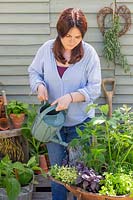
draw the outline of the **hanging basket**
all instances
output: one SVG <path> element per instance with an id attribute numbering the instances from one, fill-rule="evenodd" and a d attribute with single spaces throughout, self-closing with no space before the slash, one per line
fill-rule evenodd
<path id="1" fill-rule="evenodd" d="M 67 190 L 68 189 L 71 193 L 72 191 L 73 195 L 77 197 L 77 200 L 133 200 L 133 197 L 129 197 L 129 195 L 115 196 L 99 195 L 101 194 L 88 192 L 80 188 L 81 187 L 71 186 L 69 185 L 61 182 L 61 181 L 56 180 L 52 177 L 50 177 L 51 180 L 55 182 L 65 186 Z"/>

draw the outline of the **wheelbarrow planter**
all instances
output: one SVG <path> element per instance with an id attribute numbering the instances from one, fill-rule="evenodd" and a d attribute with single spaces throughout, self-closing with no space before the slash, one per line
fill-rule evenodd
<path id="1" fill-rule="evenodd" d="M 64 186 L 65 188 L 66 186 L 66 189 L 73 193 L 73 195 L 77 197 L 77 200 L 133 200 L 133 197 L 128 196 L 130 195 L 115 196 L 101 195 L 97 193 L 93 193 L 86 191 L 79 187 L 74 186 L 66 184 L 60 181 L 56 180 L 52 177 L 49 177 L 50 179 L 51 180 Z"/>
<path id="2" fill-rule="evenodd" d="M 131 197 L 128 196 L 130 195 L 119 196 L 115 196 L 101 195 L 97 193 L 94 193 L 88 192 L 78 187 L 71 186 L 66 184 L 65 187 L 76 196 L 78 200 L 133 200 L 133 198 Z"/>

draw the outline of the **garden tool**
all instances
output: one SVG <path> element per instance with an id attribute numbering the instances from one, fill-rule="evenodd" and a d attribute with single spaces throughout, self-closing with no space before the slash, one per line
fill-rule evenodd
<path id="1" fill-rule="evenodd" d="M 105 96 L 107 100 L 107 102 L 109 106 L 109 113 L 108 114 L 110 118 L 112 115 L 112 98 L 114 94 L 115 90 L 115 79 L 113 78 L 104 78 L 102 81 L 102 86 L 104 93 Z M 108 90 L 107 87 L 108 85 L 108 87 L 111 86 L 111 89 Z"/>
<path id="2" fill-rule="evenodd" d="M 6 94 L 4 90 L 0 91 L 2 92 L 2 95 L 4 103 L 5 112 L 6 118 L 5 118 L 7 121 L 7 129 L 9 129 L 10 128 L 11 130 L 11 124 L 10 119 L 7 112 L 7 101 Z"/>

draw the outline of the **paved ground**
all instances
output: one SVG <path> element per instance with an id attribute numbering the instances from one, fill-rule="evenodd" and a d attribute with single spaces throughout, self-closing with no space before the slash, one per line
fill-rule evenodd
<path id="1" fill-rule="evenodd" d="M 51 193 L 52 192 L 33 192 L 33 195 L 32 200 L 52 200 Z M 72 194 L 69 194 L 68 200 L 72 200 L 73 198 L 72 199 Z"/>
<path id="2" fill-rule="evenodd" d="M 32 200 L 52 200 L 51 196 L 51 192 L 33 192 L 33 195 Z"/>
<path id="3" fill-rule="evenodd" d="M 35 180 L 39 183 L 35 185 L 34 186 L 32 198 L 32 200 L 52 200 L 51 192 L 50 181 L 51 180 L 46 179 L 40 175 L 37 175 L 35 178 Z M 74 196 L 70 193 L 69 192 L 68 199 L 69 200 L 73 200 L 72 196 Z"/>

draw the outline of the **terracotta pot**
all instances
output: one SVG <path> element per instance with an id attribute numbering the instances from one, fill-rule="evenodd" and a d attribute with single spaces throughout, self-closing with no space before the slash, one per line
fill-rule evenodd
<path id="1" fill-rule="evenodd" d="M 39 155 L 39 166 L 43 171 L 47 173 L 49 169 L 50 164 L 49 163 L 48 155 L 44 154 L 45 155 Z M 34 172 L 37 174 L 41 174 L 41 171 L 37 170 Z"/>
<path id="2" fill-rule="evenodd" d="M 1 116 L 2 110 L 3 102 L 0 101 L 0 118 Z"/>
<path id="3" fill-rule="evenodd" d="M 9 125 L 8 120 L 7 118 L 0 118 L 0 130 L 3 131 L 9 129 Z"/>
<path id="4" fill-rule="evenodd" d="M 25 118 L 25 114 L 23 113 L 19 114 L 15 114 L 11 113 L 10 116 L 11 120 L 13 124 L 13 127 L 17 129 L 20 128 L 21 128 Z"/>

